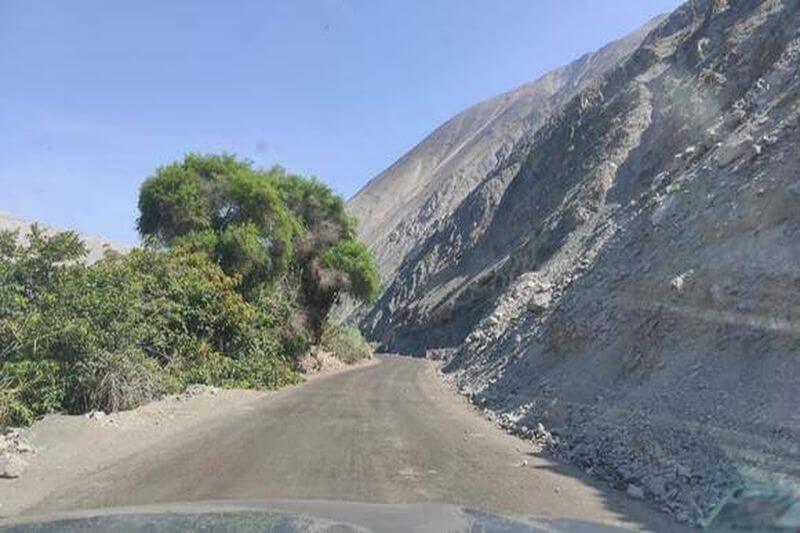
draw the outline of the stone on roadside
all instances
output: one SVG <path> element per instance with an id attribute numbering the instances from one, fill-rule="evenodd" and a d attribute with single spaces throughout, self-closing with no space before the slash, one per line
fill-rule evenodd
<path id="1" fill-rule="evenodd" d="M 637 485 L 633 484 L 629 484 L 626 491 L 629 496 L 633 498 L 640 499 L 644 499 L 644 490 Z"/>
<path id="2" fill-rule="evenodd" d="M 664 498 L 667 492 L 666 487 L 666 480 L 661 476 L 655 476 L 648 480 L 646 484 L 648 491 L 653 494 L 653 496 L 659 499 Z"/>
<path id="3" fill-rule="evenodd" d="M 21 428 L 11 427 L 13 428 L 8 428 L 4 436 L 5 439 L 9 442 L 14 442 L 18 440 L 21 436 L 22 432 Z"/>
<path id="4" fill-rule="evenodd" d="M 679 293 L 683 292 L 686 284 L 694 273 L 694 269 L 691 269 L 675 277 L 671 280 L 670 285 L 672 289 Z"/>
<path id="5" fill-rule="evenodd" d="M 216 395 L 220 392 L 218 387 L 195 383 L 187 385 L 187 386 L 182 395 L 184 399 L 188 399 L 197 396 L 207 394 Z M 321 353 L 317 355 L 319 360 L 325 357 L 325 354 Z"/>
<path id="6" fill-rule="evenodd" d="M 101 420 L 105 418 L 106 417 L 106 413 L 104 411 L 100 410 L 93 410 L 86 414 L 86 417 L 90 419 Z"/>
<path id="7" fill-rule="evenodd" d="M 0 478 L 12 479 L 20 476 L 27 466 L 27 463 L 17 455 L 8 453 L 3 453 L 0 457 Z"/>
<path id="8" fill-rule="evenodd" d="M 34 453 L 35 451 L 34 447 L 32 446 L 28 443 L 24 441 L 19 441 L 16 445 L 16 451 L 19 453 Z"/>

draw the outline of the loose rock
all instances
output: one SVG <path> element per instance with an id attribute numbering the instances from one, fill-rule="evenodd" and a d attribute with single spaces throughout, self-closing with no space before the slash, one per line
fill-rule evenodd
<path id="1" fill-rule="evenodd" d="M 24 471 L 27 466 L 26 462 L 16 454 L 8 453 L 3 453 L 0 457 L 0 478 L 11 479 L 19 477 Z"/>
<path id="2" fill-rule="evenodd" d="M 633 484 L 629 484 L 627 488 L 627 494 L 633 498 L 640 499 L 644 499 L 644 490 L 637 485 Z"/>

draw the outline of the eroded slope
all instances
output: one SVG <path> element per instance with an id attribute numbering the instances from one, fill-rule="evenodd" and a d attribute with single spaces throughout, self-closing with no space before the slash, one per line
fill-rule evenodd
<path id="1" fill-rule="evenodd" d="M 800 428 L 800 186 L 800 9 L 796 0 L 696 1 L 687 3 L 659 25 L 627 59 L 578 94 L 529 138 L 523 137 L 434 232 L 402 258 L 395 280 L 361 324 L 387 347 L 401 351 L 445 355 L 450 378 L 475 401 L 500 413 L 502 423 L 525 433 L 540 423 L 557 434 L 555 449 L 619 487 L 651 499 L 687 520 L 703 516 L 729 486 L 743 480 L 798 485 Z"/>
<path id="2" fill-rule="evenodd" d="M 554 111 L 575 94 L 630 54 L 657 23 L 657 18 L 637 31 L 544 76 L 538 80 L 465 110 L 437 129 L 408 153 L 362 188 L 348 203 L 348 210 L 358 218 L 361 237 L 373 248 L 385 282 L 390 283 L 403 258 L 437 229 L 486 176 L 508 156 L 513 146 L 522 138 L 535 132 Z"/>

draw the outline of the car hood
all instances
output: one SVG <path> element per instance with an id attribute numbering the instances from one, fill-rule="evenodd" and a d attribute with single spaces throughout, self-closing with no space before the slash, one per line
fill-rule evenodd
<path id="1" fill-rule="evenodd" d="M 459 506 L 443 504 L 385 504 L 308 500 L 226 500 L 177 503 L 91 510 L 16 518 L 0 524 L 0 531 L 28 532 L 71 531 L 91 532 L 138 531 L 254 531 L 386 532 L 468 531 L 499 532 L 562 531 L 622 531 L 617 528 L 575 520 L 528 516 L 511 518 Z"/>

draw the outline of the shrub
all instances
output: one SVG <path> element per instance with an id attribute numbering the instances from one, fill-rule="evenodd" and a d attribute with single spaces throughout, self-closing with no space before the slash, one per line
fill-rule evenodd
<path id="1" fill-rule="evenodd" d="M 281 356 L 268 357 L 258 353 L 252 353 L 246 354 L 239 358 L 230 358 L 217 353 L 211 353 L 204 356 L 192 364 L 178 369 L 176 373 L 182 386 L 194 383 L 213 385 L 229 388 L 273 389 L 284 385 L 299 382 L 299 376 L 292 368 L 287 359 Z"/>
<path id="2" fill-rule="evenodd" d="M 65 396 L 62 407 L 70 412 L 79 413 L 95 409 L 111 412 L 121 410 L 131 409 L 157 398 L 168 392 L 174 392 L 178 389 L 179 381 L 163 371 L 156 361 L 147 357 L 141 351 L 131 350 L 120 352 L 108 352 L 96 354 L 82 359 L 70 366 L 64 377 Z"/>
<path id="3" fill-rule="evenodd" d="M 62 261 L 63 255 L 51 254 L 44 260 L 38 250 L 66 242 L 61 235 L 12 246 L 0 237 L 0 279 L 10 280 L 0 293 L 0 425 L 31 422 L 34 418 L 48 412 L 64 410 L 75 413 L 96 409 L 109 411 L 132 408 L 195 380 L 215 385 L 272 388 L 297 380 L 287 354 L 298 349 L 297 333 L 289 325 L 295 313 L 294 300 L 288 290 L 263 291 L 256 306 L 239 293 L 240 277 L 230 276 L 204 254 L 180 247 L 171 250 L 135 249 L 126 255 L 112 254 L 90 266 Z M 19 269 L 35 260 L 41 262 L 39 270 L 47 275 L 22 276 Z"/>
<path id="4" fill-rule="evenodd" d="M 321 344 L 326 351 L 332 352 L 335 357 L 347 364 L 352 364 L 371 357 L 373 353 L 372 349 L 368 343 L 357 328 L 348 326 L 327 324 L 323 332 Z"/>
<path id="5" fill-rule="evenodd" d="M 27 425 L 31 423 L 38 417 L 47 413 L 59 410 L 65 393 L 61 378 L 61 368 L 58 362 L 51 360 L 35 361 L 0 362 L 0 428 L 12 425 Z"/>

